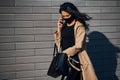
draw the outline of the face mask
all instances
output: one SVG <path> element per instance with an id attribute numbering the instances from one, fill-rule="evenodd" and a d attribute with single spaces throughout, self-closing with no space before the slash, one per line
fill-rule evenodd
<path id="1" fill-rule="evenodd" d="M 64 19 L 66 23 L 71 23 L 74 19 L 75 18 L 71 16 L 70 18 L 62 18 Z"/>

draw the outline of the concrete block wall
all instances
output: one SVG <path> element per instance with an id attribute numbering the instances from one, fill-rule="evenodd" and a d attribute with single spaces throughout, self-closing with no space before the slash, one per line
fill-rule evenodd
<path id="1" fill-rule="evenodd" d="M 58 18 L 60 14 L 58 13 L 59 9 L 59 5 L 63 3 L 64 2 L 69 1 L 75 4 L 81 12 L 84 12 L 88 14 L 94 18 L 92 20 L 88 22 L 90 25 L 90 29 L 87 36 L 87 48 L 88 54 L 92 62 L 99 80 L 119 80 L 120 78 L 120 45 L 120 1 L 118 0 L 64 0 L 0 0 L 0 80 L 6 79 L 9 80 L 60 80 L 60 77 L 56 79 L 50 77 L 46 75 L 50 62 L 52 59 L 53 47 L 54 39 L 53 34 L 56 29 L 56 23 Z"/>

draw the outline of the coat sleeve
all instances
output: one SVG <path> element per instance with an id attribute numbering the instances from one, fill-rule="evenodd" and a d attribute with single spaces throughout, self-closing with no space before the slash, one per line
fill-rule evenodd
<path id="1" fill-rule="evenodd" d="M 60 47 L 61 35 L 60 36 L 61 33 L 57 31 L 54 33 L 55 43 L 57 46 L 58 52 L 60 52 Z"/>
<path id="2" fill-rule="evenodd" d="M 78 26 L 75 32 L 76 32 L 75 35 L 75 45 L 64 50 L 63 52 L 67 54 L 68 56 L 72 56 L 76 53 L 81 50 L 85 41 L 85 27 L 84 29 L 83 25 L 79 26 Z"/>

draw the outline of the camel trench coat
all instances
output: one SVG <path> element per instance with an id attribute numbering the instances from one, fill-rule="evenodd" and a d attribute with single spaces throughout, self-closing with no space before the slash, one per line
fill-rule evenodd
<path id="1" fill-rule="evenodd" d="M 85 49 L 85 44 L 84 46 L 85 42 L 85 37 L 86 33 L 85 29 L 82 24 L 78 21 L 76 21 L 74 28 L 75 43 L 75 45 L 71 47 L 70 47 L 63 51 L 65 53 L 69 56 L 73 56 L 75 53 L 79 52 L 79 54 L 78 55 L 81 66 L 80 67 L 82 71 L 83 80 L 98 80 L 96 75 L 92 64 L 89 58 Z M 61 32 L 56 31 L 54 35 L 55 39 L 55 42 L 56 44 L 59 52 L 61 50 L 60 45 L 61 45 L 60 41 L 61 43 Z M 82 49 L 81 51 L 79 50 Z"/>

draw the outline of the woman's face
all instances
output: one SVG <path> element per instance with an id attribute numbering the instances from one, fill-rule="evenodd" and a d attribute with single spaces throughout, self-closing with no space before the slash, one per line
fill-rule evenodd
<path id="1" fill-rule="evenodd" d="M 62 18 L 66 19 L 72 17 L 70 16 L 72 15 L 67 12 L 62 10 L 61 13 Z"/>
<path id="2" fill-rule="evenodd" d="M 61 11 L 61 15 L 62 17 L 65 21 L 65 22 L 70 24 L 70 22 L 71 24 L 74 19 L 75 21 L 75 18 L 69 13 L 65 11 Z"/>

